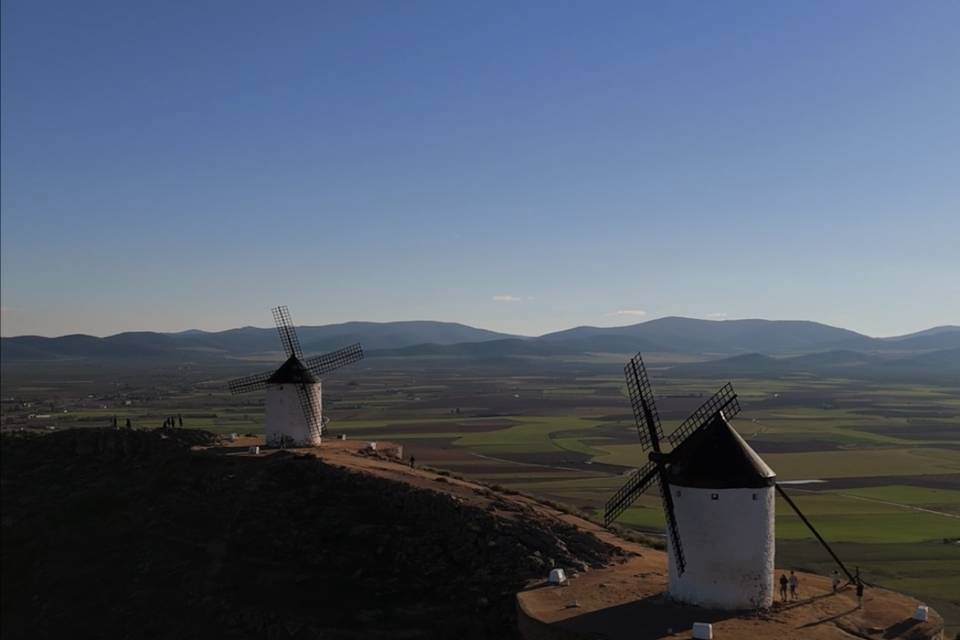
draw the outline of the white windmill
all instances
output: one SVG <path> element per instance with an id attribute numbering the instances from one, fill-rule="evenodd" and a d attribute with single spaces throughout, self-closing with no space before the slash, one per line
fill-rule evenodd
<path id="1" fill-rule="evenodd" d="M 637 354 L 624 368 L 641 444 L 650 451 L 648 464 L 634 472 L 606 505 L 605 522 L 609 525 L 657 480 L 659 484 L 668 529 L 668 593 L 673 599 L 706 607 L 731 610 L 768 608 L 773 602 L 775 539 L 774 535 L 775 491 L 780 493 L 820 541 L 852 582 L 853 576 L 776 482 L 775 473 L 727 422 L 741 410 L 731 384 L 727 383 L 678 427 L 668 438 L 672 448 L 668 453 L 661 450 L 663 434 L 652 391 L 641 356 Z"/>
<path id="2" fill-rule="evenodd" d="M 322 398 L 320 377 L 334 370 L 364 358 L 361 345 L 357 344 L 322 355 L 304 359 L 297 334 L 286 305 L 272 309 L 277 327 L 288 358 L 278 369 L 233 380 L 229 384 L 230 392 L 237 394 L 267 389 L 266 406 L 265 443 L 269 446 L 315 446 L 321 443 L 326 421 L 322 413 Z"/>

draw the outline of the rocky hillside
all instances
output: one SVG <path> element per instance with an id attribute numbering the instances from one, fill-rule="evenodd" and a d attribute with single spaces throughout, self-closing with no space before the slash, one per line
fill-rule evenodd
<path id="1" fill-rule="evenodd" d="M 542 579 L 551 565 L 574 569 L 605 564 L 620 551 L 580 530 L 505 497 L 490 495 L 485 507 L 448 493 L 352 471 L 288 452 L 255 458 L 191 450 L 191 446 L 209 443 L 214 436 L 196 431 L 145 432 L 85 429 L 40 436 L 3 436 L 2 444 L 2 635 L 6 639 L 47 637 L 98 638 L 338 638 L 515 637 L 514 593 L 532 579 Z"/>

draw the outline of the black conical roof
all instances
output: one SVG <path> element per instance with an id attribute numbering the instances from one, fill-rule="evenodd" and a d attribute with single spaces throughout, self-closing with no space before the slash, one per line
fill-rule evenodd
<path id="1" fill-rule="evenodd" d="M 717 414 L 712 421 L 688 437 L 672 454 L 669 469 L 669 482 L 674 485 L 698 488 L 755 488 L 772 486 L 775 482 L 775 473 L 743 439 L 721 414 Z"/>
<path id="2" fill-rule="evenodd" d="M 291 355 L 266 381 L 266 384 L 312 384 L 318 381 L 316 377 L 309 371 L 295 355 Z"/>

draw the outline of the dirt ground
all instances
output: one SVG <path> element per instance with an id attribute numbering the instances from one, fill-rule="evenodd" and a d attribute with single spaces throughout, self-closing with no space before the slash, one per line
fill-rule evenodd
<path id="1" fill-rule="evenodd" d="M 736 614 L 680 605 L 663 598 L 666 582 L 665 553 L 644 549 L 641 556 L 632 558 L 624 564 L 584 573 L 570 580 L 567 586 L 539 586 L 517 595 L 522 618 L 527 618 L 542 631 L 536 637 L 550 637 L 543 629 L 555 631 L 558 637 L 567 637 L 570 632 L 592 638 L 627 639 L 645 638 L 670 639 L 689 638 L 693 622 L 710 622 L 717 640 L 748 638 L 752 640 L 828 640 L 850 638 L 904 639 L 915 640 L 938 638 L 943 626 L 941 619 L 931 610 L 929 622 L 921 623 L 910 619 L 918 603 L 903 595 L 879 589 L 866 589 L 863 609 L 858 609 L 854 591 L 850 586 L 833 594 L 829 578 L 800 573 L 801 597 L 797 601 L 775 604 L 770 611 L 753 614 Z"/>

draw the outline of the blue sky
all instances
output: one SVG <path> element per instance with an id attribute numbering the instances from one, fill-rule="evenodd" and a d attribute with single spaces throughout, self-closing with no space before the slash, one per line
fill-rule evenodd
<path id="1" fill-rule="evenodd" d="M 666 315 L 725 318 L 812 319 L 880 336 L 960 321 L 960 4 L 953 2 L 481 2 L 3 2 L 2 21 L 2 334 L 60 334 L 269 325 L 271 305 L 286 303 L 298 323 L 321 324 L 350 320 L 439 319 L 530 335 L 582 324 L 618 325 Z"/>

